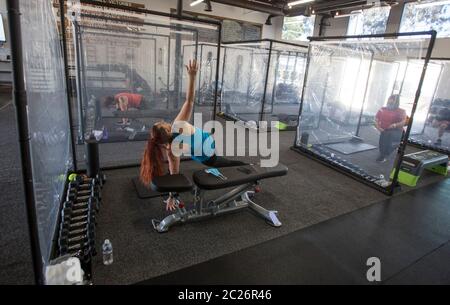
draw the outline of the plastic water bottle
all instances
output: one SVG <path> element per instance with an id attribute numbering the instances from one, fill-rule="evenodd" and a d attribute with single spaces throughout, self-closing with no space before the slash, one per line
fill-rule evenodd
<path id="1" fill-rule="evenodd" d="M 103 264 L 106 265 L 111 265 L 113 262 L 113 248 L 111 242 L 107 239 L 106 239 L 103 244 L 102 248 L 103 256 Z"/>

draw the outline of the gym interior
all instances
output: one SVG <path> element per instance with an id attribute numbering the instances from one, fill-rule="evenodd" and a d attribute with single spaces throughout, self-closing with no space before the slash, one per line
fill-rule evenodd
<path id="1" fill-rule="evenodd" d="M 295 0 L 141 0 L 107 1 L 79 0 L 0 0 L 0 105 L 1 143 L 0 284 L 27 285 L 360 285 L 450 284 L 450 181 L 448 177 L 450 145 L 450 2 L 441 0 L 353 1 Z M 175 155 L 174 150 L 183 148 L 190 142 L 188 154 Z"/>

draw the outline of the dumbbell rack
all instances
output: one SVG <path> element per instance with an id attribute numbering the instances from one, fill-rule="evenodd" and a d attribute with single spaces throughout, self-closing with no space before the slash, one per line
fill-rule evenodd
<path id="1" fill-rule="evenodd" d="M 104 176 L 98 175 L 94 178 L 87 178 L 79 175 L 75 181 L 72 181 L 68 184 L 65 198 L 60 215 L 60 221 L 57 236 L 57 249 L 56 253 L 58 257 L 69 255 L 76 257 L 80 260 L 86 282 L 92 282 L 92 258 L 97 255 L 97 251 L 95 241 L 96 225 L 97 227 L 96 216 L 98 215 L 102 202 L 101 190 L 106 180 Z"/>

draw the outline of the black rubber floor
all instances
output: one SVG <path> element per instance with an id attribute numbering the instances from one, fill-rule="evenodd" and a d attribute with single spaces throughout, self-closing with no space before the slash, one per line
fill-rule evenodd
<path id="1" fill-rule="evenodd" d="M 383 284 L 450 284 L 450 200 L 450 180 L 442 182 L 391 198 L 379 203 L 258 245 L 153 279 L 142 282 L 141 284 L 278 284 L 368 284 L 366 277 L 367 269 L 366 262 L 369 257 L 378 257 L 381 261 L 381 275 Z"/>

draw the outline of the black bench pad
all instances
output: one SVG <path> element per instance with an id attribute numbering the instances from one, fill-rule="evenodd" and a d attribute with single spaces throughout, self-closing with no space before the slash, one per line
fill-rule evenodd
<path id="1" fill-rule="evenodd" d="M 162 193 L 175 192 L 187 192 L 193 190 L 193 185 L 182 173 L 177 175 L 167 175 L 154 178 L 151 185 L 152 190 Z"/>
<path id="2" fill-rule="evenodd" d="M 257 165 L 251 165 L 220 168 L 219 170 L 228 180 L 223 180 L 205 172 L 205 170 L 198 171 L 194 173 L 193 178 L 194 182 L 200 189 L 209 190 L 214 190 L 237 186 L 258 181 L 264 179 L 287 175 L 288 169 L 285 165 L 279 164 L 278 166 L 270 168 L 264 168 Z M 245 173 L 246 169 L 250 172 Z"/>

